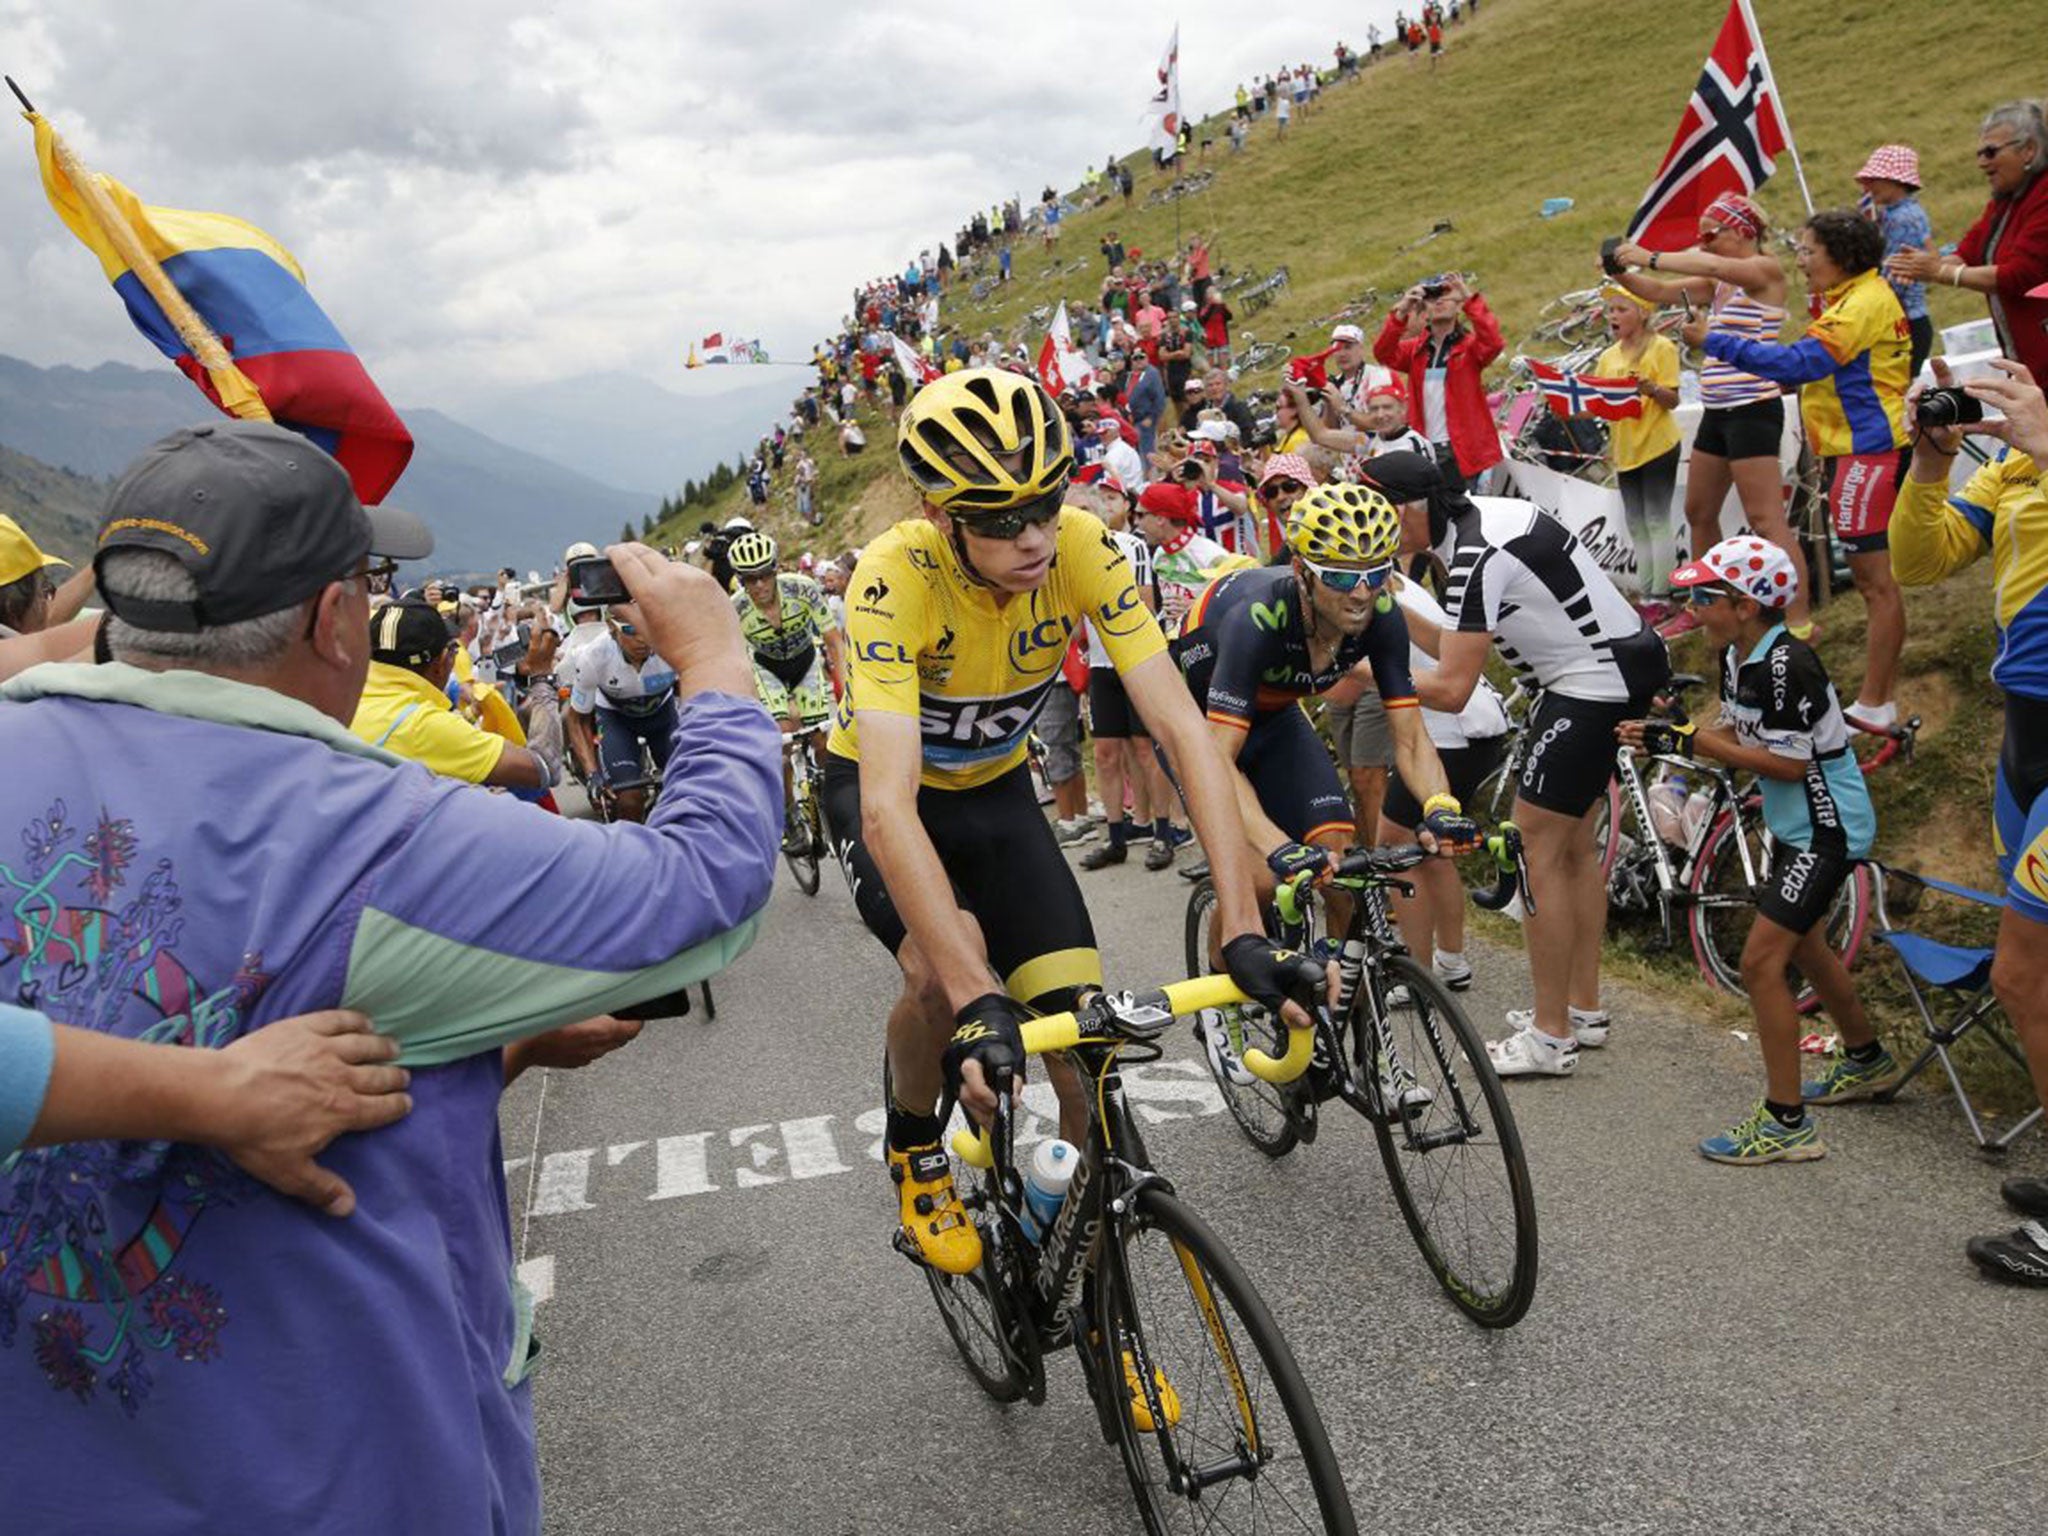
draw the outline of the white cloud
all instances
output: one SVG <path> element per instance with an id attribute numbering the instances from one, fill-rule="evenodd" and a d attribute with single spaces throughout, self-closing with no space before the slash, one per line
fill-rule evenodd
<path id="1" fill-rule="evenodd" d="M 1067 1 L 1030 7 L 937 7 L 911 0 L 834 7 L 780 0 L 712 8 L 614 0 L 512 13 L 490 0 L 360 0 L 348 6 L 67 0 L 61 8 L 0 0 L 0 58 L 86 158 L 156 203 L 229 210 L 267 228 L 300 256 L 315 293 L 396 400 L 433 403 L 475 386 L 623 368 L 675 384 L 689 339 L 713 330 L 759 335 L 777 352 L 799 356 L 845 312 L 850 286 L 950 234 L 974 206 L 1074 181 L 1082 166 L 1138 144 L 1142 106 L 1171 18 Z M 0 349 L 46 364 L 150 359 L 92 264 L 43 203 L 25 130 L 0 156 Z M 1326 65 L 1337 36 L 1362 45 L 1365 14 L 1392 15 L 1394 0 L 1337 13 L 1248 16 L 1237 0 L 1202 0 L 1181 7 L 1183 98 L 1191 112 L 1220 106 L 1241 76 L 1300 59 Z"/>

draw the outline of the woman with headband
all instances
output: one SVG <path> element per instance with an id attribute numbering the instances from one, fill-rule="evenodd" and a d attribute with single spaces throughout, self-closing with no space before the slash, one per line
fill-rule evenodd
<path id="1" fill-rule="evenodd" d="M 1787 611 L 1787 626 L 1798 639 L 1811 637 L 1809 584 L 1801 550 L 1789 527 L 1783 501 L 1780 457 L 1785 405 L 1778 385 L 1711 357 L 1699 373 L 1703 410 L 1688 465 L 1685 509 L 1694 559 L 1721 540 L 1720 511 L 1732 483 L 1750 528 L 1786 551 L 1799 577 L 1798 594 Z M 1775 341 L 1786 319 L 1787 276 L 1777 259 L 1761 249 L 1768 229 L 1762 211 L 1748 198 L 1730 192 L 1715 199 L 1700 217 L 1698 246 L 1683 252 L 1653 252 L 1629 240 L 1619 243 L 1612 255 L 1625 269 L 1614 279 L 1631 293 L 1657 304 L 1705 305 L 1713 329 L 1760 341 Z M 1696 627 L 1698 619 L 1688 609 L 1664 628 L 1668 636 Z"/>

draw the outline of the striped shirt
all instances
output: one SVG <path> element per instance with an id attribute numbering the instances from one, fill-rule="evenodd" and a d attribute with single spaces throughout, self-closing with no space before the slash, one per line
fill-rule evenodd
<path id="1" fill-rule="evenodd" d="M 1761 304 L 1742 289 L 1726 283 L 1717 283 L 1710 314 L 1713 329 L 1751 340 L 1775 342 L 1788 314 L 1784 307 Z M 1729 408 L 1775 398 L 1781 393 L 1778 385 L 1737 369 L 1728 363 L 1710 356 L 1703 364 L 1699 376 L 1701 403 L 1707 409 Z"/>

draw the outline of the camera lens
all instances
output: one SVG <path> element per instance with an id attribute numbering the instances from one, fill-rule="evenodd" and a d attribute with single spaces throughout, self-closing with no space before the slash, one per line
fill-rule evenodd
<path id="1" fill-rule="evenodd" d="M 1920 398 L 1916 412 L 1916 424 L 1923 429 L 1949 427 L 1955 425 L 1960 417 L 1956 391 L 1944 389 L 1929 390 Z"/>

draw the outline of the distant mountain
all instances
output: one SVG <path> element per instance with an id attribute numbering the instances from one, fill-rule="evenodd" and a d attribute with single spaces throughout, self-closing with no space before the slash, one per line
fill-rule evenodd
<path id="1" fill-rule="evenodd" d="M 685 479 L 703 479 L 720 461 L 731 462 L 760 440 L 813 376 L 805 369 L 723 369 L 687 394 L 669 390 L 633 373 L 610 372 L 512 389 L 483 389 L 445 404 L 446 411 L 499 439 L 544 456 L 599 481 L 660 496 L 679 494 Z M 746 381 L 720 394 L 696 392 L 735 375 Z"/>
<path id="2" fill-rule="evenodd" d="M 391 501 L 423 517 L 437 536 L 433 568 L 450 573 L 485 572 L 503 565 L 550 570 L 567 544 L 584 537 L 602 543 L 657 509 L 658 497 L 617 489 L 531 451 L 510 446 L 430 408 L 402 408 L 401 413 L 416 437 L 416 452 Z M 207 419 L 210 409 L 183 377 L 168 369 L 142 370 L 111 362 L 88 370 L 66 367 L 44 369 L 0 355 L 0 448 L 16 450 L 0 464 L 0 507 L 32 506 L 64 553 L 63 538 L 89 537 L 106 489 L 89 483 L 116 475 L 144 446 L 176 427 Z M 24 517 L 40 539 L 43 527 Z"/>

